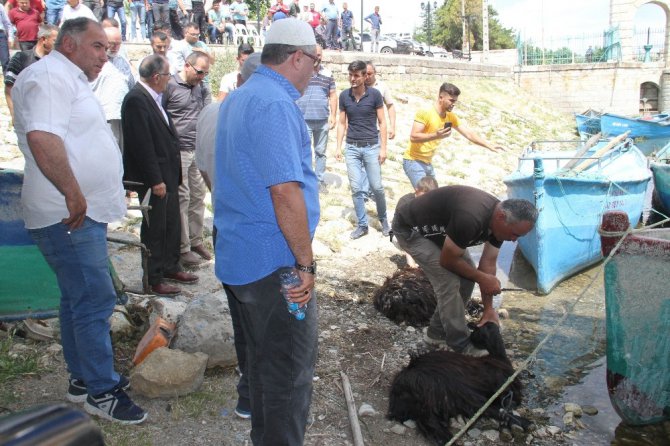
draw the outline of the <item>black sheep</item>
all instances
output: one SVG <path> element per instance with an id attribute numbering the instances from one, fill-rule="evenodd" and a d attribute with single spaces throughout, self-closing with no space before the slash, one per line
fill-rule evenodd
<path id="1" fill-rule="evenodd" d="M 446 351 L 434 351 L 412 358 L 408 366 L 399 372 L 394 379 L 390 391 L 388 418 L 400 422 L 411 419 L 415 421 L 419 432 L 428 439 L 438 444 L 443 444 L 452 438 L 449 426 L 449 418 L 461 415 L 467 418 L 471 418 L 515 371 L 506 355 L 505 348 L 499 328 L 496 324 L 490 322 L 481 327 L 475 327 L 471 337 L 472 343 L 479 348 L 485 348 L 490 353 L 487 357 L 473 357 Z M 502 410 L 504 398 L 511 398 L 514 405 L 520 404 L 522 396 L 522 385 L 517 377 L 508 388 L 512 395 L 505 391 L 484 413 L 487 417 L 499 419 L 505 424 L 517 424 L 525 429 L 531 424 L 528 420 L 512 415 L 510 411 Z M 506 409 L 511 409 L 510 405 L 505 405 Z"/>
<path id="2" fill-rule="evenodd" d="M 395 272 L 391 277 L 387 278 L 383 285 L 376 291 L 373 297 L 373 304 L 377 310 L 396 323 L 405 323 L 412 326 L 419 327 L 427 325 L 436 308 L 436 297 L 431 284 L 423 271 L 418 268 L 406 267 Z"/>

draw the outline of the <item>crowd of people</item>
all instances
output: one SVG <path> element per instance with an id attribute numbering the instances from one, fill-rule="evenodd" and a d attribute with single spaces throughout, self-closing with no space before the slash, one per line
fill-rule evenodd
<path id="1" fill-rule="evenodd" d="M 80 17 L 62 22 L 61 27 L 40 23 L 34 47 L 17 53 L 9 62 L 4 84 L 20 148 L 26 159 L 22 201 L 26 226 L 56 275 L 62 295 L 60 313 L 63 350 L 69 374 L 68 400 L 83 403 L 87 412 L 124 424 L 142 423 L 148 416 L 126 393 L 130 381 L 115 371 L 108 323 L 116 298 L 107 264 L 106 225 L 125 216 L 128 189 L 149 198 L 150 209 L 141 226 L 141 240 L 150 250 L 147 272 L 152 293 L 172 297 L 199 278 L 187 269 L 215 257 L 215 270 L 228 298 L 241 374 L 236 415 L 251 419 L 253 444 L 302 444 L 308 416 L 317 350 L 317 267 L 311 244 L 320 216 L 320 194 L 329 193 L 326 172 L 328 133 L 336 128 L 336 157 L 345 159 L 356 219 L 351 239 L 356 240 L 369 233 L 366 199 L 373 196 L 382 235 L 395 234 L 401 247 L 424 269 L 436 292 L 438 306 L 425 338 L 466 354 L 482 354 L 468 342 L 463 305 L 477 282 L 482 292 L 484 312 L 482 322 L 497 321 L 491 297 L 501 291 L 494 264 L 501 242 L 521 237 L 532 229 L 538 211 L 525 200 L 499 200 L 486 192 L 466 186 L 437 187 L 431 160 L 440 144 L 455 130 L 476 144 L 498 153 L 501 149 L 461 123 L 453 111 L 461 91 L 450 82 L 440 85 L 435 102 L 416 112 L 402 166 L 417 193 L 402 198 L 391 221 L 381 177 L 389 140 L 396 136 L 396 109 L 390 89 L 377 79 L 374 63 L 358 60 L 348 64 L 348 87 L 338 93 L 333 75 L 322 63 L 323 51 L 309 22 L 291 17 L 273 22 L 261 53 L 246 43 L 238 46 L 238 69 L 224 77 L 215 102 L 207 79 L 214 55 L 201 40 L 198 22 L 187 22 L 183 40 L 173 39 L 169 23 L 156 20 L 151 37 L 152 54 L 142 59 L 136 71 L 124 55 L 122 29 L 117 20 Z M 286 292 L 292 301 L 305 307 L 305 320 L 296 320 L 287 310 L 279 271 L 292 266 L 301 282 Z M 214 210 L 214 255 L 204 246 L 204 198 L 209 188 Z M 479 267 L 472 264 L 466 248 L 485 243 Z M 290 16 L 300 8 L 274 9 Z"/>

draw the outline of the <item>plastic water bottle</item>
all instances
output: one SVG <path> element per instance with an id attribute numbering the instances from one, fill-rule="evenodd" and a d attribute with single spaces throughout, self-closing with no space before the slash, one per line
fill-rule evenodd
<path id="1" fill-rule="evenodd" d="M 493 307 L 496 311 L 500 309 L 502 302 L 503 298 L 502 293 L 501 293 L 494 295 L 492 299 L 492 305 Z"/>
<path id="2" fill-rule="evenodd" d="M 288 311 L 294 316 L 296 320 L 304 320 L 306 315 L 307 304 L 304 304 L 302 307 L 297 303 L 289 301 L 289 290 L 302 284 L 302 281 L 294 268 L 283 268 L 279 273 L 282 292 L 287 304 Z"/>

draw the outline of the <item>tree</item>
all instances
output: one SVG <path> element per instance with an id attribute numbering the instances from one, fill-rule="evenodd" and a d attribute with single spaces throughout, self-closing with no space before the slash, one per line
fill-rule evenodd
<path id="1" fill-rule="evenodd" d="M 449 49 L 459 49 L 463 46 L 462 37 L 462 25 L 464 20 L 461 16 L 461 2 L 457 0 L 450 0 L 438 9 L 434 22 L 433 39 L 434 43 Z M 482 0 L 466 0 L 465 13 L 470 44 L 473 50 L 482 50 Z M 488 8 L 489 16 L 489 49 L 506 49 L 515 47 L 514 33 L 512 29 L 503 27 L 499 21 L 497 12 L 490 4 Z"/>

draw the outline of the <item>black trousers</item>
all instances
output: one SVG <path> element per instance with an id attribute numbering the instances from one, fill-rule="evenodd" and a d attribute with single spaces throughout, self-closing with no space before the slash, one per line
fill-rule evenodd
<path id="1" fill-rule="evenodd" d="M 150 251 L 148 263 L 148 278 L 150 286 L 157 285 L 162 281 L 164 274 L 169 274 L 181 271 L 181 267 L 179 263 L 181 232 L 179 197 L 178 192 L 169 192 L 161 199 L 155 195 L 151 195 L 150 204 L 151 208 L 148 212 L 149 224 L 144 219 L 141 226 L 141 241 Z"/>
<path id="2" fill-rule="evenodd" d="M 200 34 L 200 40 L 203 41 L 205 40 L 205 36 L 207 29 L 207 20 L 203 2 L 199 1 L 192 1 L 192 21 L 199 26 Z"/>

